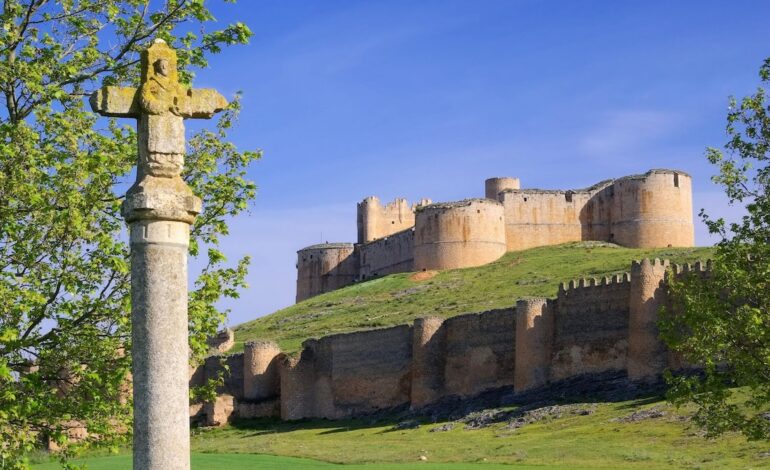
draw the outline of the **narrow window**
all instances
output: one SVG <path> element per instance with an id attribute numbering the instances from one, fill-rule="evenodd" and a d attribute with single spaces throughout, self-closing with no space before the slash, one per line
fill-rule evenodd
<path id="1" fill-rule="evenodd" d="M 569 191 L 565 193 L 565 198 L 566 202 L 572 202 L 572 192 Z"/>
<path id="2" fill-rule="evenodd" d="M 525 197 L 523 198 L 524 202 L 527 202 L 527 197 Z"/>
<path id="3" fill-rule="evenodd" d="M 679 177 L 678 173 L 674 173 L 674 185 L 675 187 L 679 187 Z"/>

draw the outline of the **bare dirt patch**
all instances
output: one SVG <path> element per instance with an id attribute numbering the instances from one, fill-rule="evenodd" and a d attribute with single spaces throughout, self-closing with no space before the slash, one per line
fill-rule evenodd
<path id="1" fill-rule="evenodd" d="M 430 270 L 428 271 L 423 271 L 415 273 L 409 277 L 409 280 L 417 282 L 426 280 L 430 279 L 434 277 L 438 274 L 438 271 Z"/>

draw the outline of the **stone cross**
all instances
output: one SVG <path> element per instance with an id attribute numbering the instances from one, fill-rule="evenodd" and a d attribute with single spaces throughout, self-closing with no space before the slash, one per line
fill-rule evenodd
<path id="1" fill-rule="evenodd" d="M 130 227 L 131 267 L 132 333 L 134 420 L 134 469 L 151 470 L 189 470 L 188 322 L 187 311 L 188 290 L 187 259 L 190 226 L 201 211 L 201 202 L 181 178 L 185 151 L 184 118 L 209 118 L 227 106 L 227 100 L 214 89 L 187 89 L 178 83 L 176 52 L 162 40 L 158 39 L 141 55 L 141 84 L 139 88 L 104 86 L 89 98 L 93 111 L 105 116 L 134 118 L 138 120 L 138 165 L 136 182 L 128 191 L 121 211 Z"/>

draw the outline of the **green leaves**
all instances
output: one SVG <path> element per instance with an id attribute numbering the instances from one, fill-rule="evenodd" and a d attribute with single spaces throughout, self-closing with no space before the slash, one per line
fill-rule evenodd
<path id="1" fill-rule="evenodd" d="M 158 35 L 180 50 L 181 76 L 192 78 L 191 67 L 204 66 L 209 54 L 227 45 L 246 43 L 252 33 L 243 24 L 215 25 L 204 1 L 147 2 L 138 0 L 89 0 L 50 2 L 35 0 L 6 0 L 0 13 L 0 86 L 5 98 L 0 106 L 0 443 L 0 458 L 3 468 L 24 468 L 24 453 L 49 438 L 64 445 L 67 426 L 85 425 L 95 438 L 81 445 L 112 445 L 129 437 L 131 402 L 127 378 L 130 368 L 130 304 L 129 253 L 120 206 L 136 161 L 136 133 L 132 122 L 99 119 L 86 108 L 84 98 L 101 83 L 127 85 L 138 83 L 138 53 Z M 204 200 L 204 210 L 192 231 L 193 256 L 201 245 L 207 249 L 205 267 L 190 295 L 190 340 L 197 359 L 205 355 L 205 338 L 220 328 L 226 314 L 215 306 L 222 297 L 236 297 L 243 286 L 248 259 L 229 264 L 217 246 L 230 218 L 246 209 L 255 194 L 255 185 L 246 178 L 246 169 L 260 153 L 240 151 L 227 141 L 226 131 L 237 117 L 238 100 L 220 119 L 217 130 L 192 136 L 185 178 Z"/>
<path id="2" fill-rule="evenodd" d="M 705 157 L 720 170 L 712 179 L 723 187 L 730 203 L 743 203 L 746 214 L 740 221 L 728 224 L 722 219 L 712 219 L 702 210 L 700 214 L 712 234 L 722 237 L 716 248 L 712 271 L 708 277 L 692 276 L 670 282 L 673 305 L 664 311 L 660 323 L 661 332 L 668 345 L 688 363 L 703 365 L 703 374 L 668 377 L 671 388 L 669 395 L 674 404 L 693 402 L 699 407 L 694 418 L 711 436 L 728 431 L 740 431 L 752 440 L 770 438 L 770 421 L 766 414 L 770 409 L 770 199 L 767 194 L 770 183 L 770 109 L 764 88 L 759 88 L 756 93 L 740 100 L 730 99 L 726 128 L 729 139 L 723 150 L 708 147 Z M 770 58 L 760 68 L 760 77 L 764 83 L 770 82 Z M 731 387 L 743 387 L 739 397 Z"/>

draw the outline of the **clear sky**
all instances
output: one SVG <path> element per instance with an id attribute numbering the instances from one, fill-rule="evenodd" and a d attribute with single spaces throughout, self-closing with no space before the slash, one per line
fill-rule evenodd
<path id="1" fill-rule="evenodd" d="M 241 149 L 263 148 L 265 157 L 249 173 L 261 188 L 252 211 L 231 221 L 232 233 L 222 246 L 232 260 L 247 253 L 253 258 L 248 289 L 237 302 L 229 302 L 231 326 L 294 303 L 296 250 L 318 242 L 356 241 L 356 202 L 371 194 L 387 201 L 400 196 L 413 201 L 425 196 L 439 202 L 483 196 L 483 179 L 494 176 L 517 176 L 525 188 L 580 188 L 608 178 L 643 172 L 652 168 L 676 168 L 690 173 L 694 180 L 694 207 L 718 215 L 736 214 L 709 178 L 715 171 L 704 159 L 704 147 L 723 144 L 727 96 L 750 94 L 759 84 L 757 69 L 770 52 L 770 2 L 763 0 L 620 1 L 452 0 L 325 1 L 242 0 L 235 5 L 210 2 L 220 22 L 243 21 L 255 32 L 251 45 L 231 48 L 212 58 L 210 68 L 197 73 L 196 87 L 216 87 L 228 95 L 242 90 L 244 110 L 231 138 Z M 711 243 L 701 223 L 695 228 L 698 245 Z"/>

